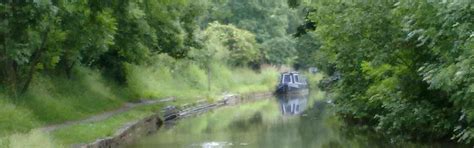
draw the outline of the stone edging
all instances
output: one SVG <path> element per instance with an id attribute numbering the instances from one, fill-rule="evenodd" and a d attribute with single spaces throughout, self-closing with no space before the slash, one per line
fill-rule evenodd
<path id="1" fill-rule="evenodd" d="M 97 140 L 91 143 L 76 147 L 85 148 L 108 148 L 123 147 L 127 145 L 132 143 L 140 138 L 151 134 L 156 132 L 164 123 L 164 122 L 160 116 L 160 113 L 157 113 L 138 121 L 129 123 L 125 125 L 120 129 L 112 136 Z M 271 96 L 274 94 L 271 92 L 260 92 L 258 93 L 252 93 L 240 95 L 226 95 L 220 100 L 213 103 L 198 102 L 197 105 L 189 106 L 182 110 L 178 112 L 178 118 L 176 119 L 184 118 L 206 112 L 212 109 L 224 106 L 231 105 L 235 105 L 247 102 L 250 102 L 263 99 Z"/>

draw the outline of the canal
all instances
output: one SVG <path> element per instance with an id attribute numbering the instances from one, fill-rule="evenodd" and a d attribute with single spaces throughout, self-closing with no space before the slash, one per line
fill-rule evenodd
<path id="1" fill-rule="evenodd" d="M 214 148 L 227 147 L 272 148 L 311 148 L 356 147 L 442 147 L 450 145 L 436 144 L 424 145 L 426 144 L 394 143 L 387 139 L 379 137 L 366 131 L 354 129 L 340 121 L 334 113 L 334 106 L 329 99 L 325 99 L 323 94 L 318 93 L 314 93 L 310 95 L 302 95 L 282 96 L 270 98 L 256 102 L 220 108 L 196 117 L 183 119 L 178 121 L 174 124 L 165 126 L 155 134 L 143 139 L 137 143 L 128 147 L 146 148 L 163 147 L 163 148 L 180 147 L 191 147 Z"/>

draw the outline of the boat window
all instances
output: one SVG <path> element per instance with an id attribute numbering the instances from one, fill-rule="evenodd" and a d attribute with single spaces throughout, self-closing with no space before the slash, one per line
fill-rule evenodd
<path id="1" fill-rule="evenodd" d="M 294 78 L 295 78 L 295 82 L 299 82 L 299 78 L 298 75 L 295 75 Z"/>
<path id="2" fill-rule="evenodd" d="M 291 82 L 291 78 L 290 75 L 283 75 L 283 83 L 290 83 Z"/>

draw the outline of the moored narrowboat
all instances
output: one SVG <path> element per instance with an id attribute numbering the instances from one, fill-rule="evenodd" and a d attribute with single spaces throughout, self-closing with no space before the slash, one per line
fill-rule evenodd
<path id="1" fill-rule="evenodd" d="M 297 72 L 284 72 L 286 73 L 282 73 L 280 77 L 280 82 L 278 86 L 277 85 L 276 93 L 279 94 L 297 93 L 308 92 L 308 84 L 306 78 L 302 75 L 301 75 Z"/>

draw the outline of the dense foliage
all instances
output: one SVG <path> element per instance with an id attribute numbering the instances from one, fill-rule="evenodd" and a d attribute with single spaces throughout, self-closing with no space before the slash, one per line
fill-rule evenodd
<path id="1" fill-rule="evenodd" d="M 1 31 L 0 64 L 2 84 L 8 84 L 6 87 L 13 92 L 25 92 L 36 72 L 45 71 L 70 74 L 71 69 L 76 65 L 81 65 L 100 68 L 119 80 L 123 81 L 123 63 L 143 63 L 154 53 L 167 53 L 172 56 L 179 58 L 185 56 L 187 49 L 193 45 L 187 45 L 188 40 L 192 40 L 193 27 L 198 27 L 193 17 L 187 15 L 198 15 L 196 8 L 189 2 L 184 0 L 178 1 L 166 1 L 162 0 L 148 1 L 90 1 L 86 0 L 72 1 L 53 1 L 44 0 L 31 2 L 19 1 L 1 2 L 0 15 L 4 16 L 0 27 Z"/>
<path id="2" fill-rule="evenodd" d="M 341 78 L 333 88 L 340 113 L 345 119 L 352 122 L 371 125 L 375 130 L 393 137 L 421 140 L 454 139 L 467 143 L 474 141 L 474 1 L 413 1 L 409 0 L 389 1 L 349 1 L 318 0 L 309 5 L 314 10 L 310 16 L 311 21 L 315 22 L 316 26 L 314 33 L 321 44 L 321 48 L 317 51 L 319 55 L 314 58 L 316 64 L 329 74 L 339 73 Z"/>
<path id="3" fill-rule="evenodd" d="M 301 24 L 303 20 L 300 9 L 294 9 L 290 8 L 286 0 L 265 0 L 261 1 L 249 0 L 214 0 L 206 16 L 203 20 L 206 24 L 213 21 L 217 21 L 223 24 L 232 24 L 239 28 L 250 31 L 256 35 L 257 43 L 261 44 L 260 51 L 263 58 L 259 63 L 268 63 L 280 65 L 283 64 L 291 64 L 295 60 L 297 51 L 295 47 L 296 39 L 291 36 L 296 32 L 297 26 Z"/>

